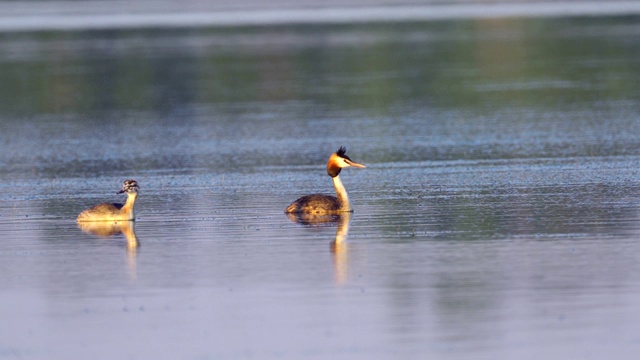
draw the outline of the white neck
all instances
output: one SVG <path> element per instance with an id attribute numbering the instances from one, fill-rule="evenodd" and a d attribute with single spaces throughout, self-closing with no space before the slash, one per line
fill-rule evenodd
<path id="1" fill-rule="evenodd" d="M 352 211 L 348 196 L 346 191 L 338 175 L 334 177 L 332 177 L 332 180 L 336 191 L 337 197 L 340 202 L 341 206 L 341 211 Z"/>
<path id="2" fill-rule="evenodd" d="M 122 206 L 121 212 L 129 212 L 130 214 L 130 219 L 134 219 L 135 218 L 134 209 L 134 205 L 138 195 L 137 191 L 133 193 L 128 193 L 127 196 L 127 200 L 123 207 Z"/>

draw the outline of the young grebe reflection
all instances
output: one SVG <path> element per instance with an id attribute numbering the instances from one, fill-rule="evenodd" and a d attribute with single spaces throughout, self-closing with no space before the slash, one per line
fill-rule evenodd
<path id="1" fill-rule="evenodd" d="M 111 203 L 101 203 L 80 213 L 77 218 L 77 222 L 94 221 L 131 221 L 135 220 L 134 209 L 134 205 L 138 195 L 139 187 L 135 180 L 125 180 L 122 189 L 117 193 L 127 193 L 127 200 L 125 204 Z"/>
<path id="2" fill-rule="evenodd" d="M 335 214 L 353 211 L 346 191 L 339 177 L 341 169 L 351 166 L 359 168 L 365 168 L 365 165 L 360 164 L 353 161 L 346 155 L 346 148 L 340 147 L 337 152 L 331 155 L 327 164 L 327 174 L 331 176 L 336 191 L 337 197 L 321 194 L 315 194 L 304 196 L 298 199 L 286 208 L 285 213 L 322 214 Z"/>

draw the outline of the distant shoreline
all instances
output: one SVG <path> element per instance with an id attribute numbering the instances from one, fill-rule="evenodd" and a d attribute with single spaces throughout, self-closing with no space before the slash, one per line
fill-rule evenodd
<path id="1" fill-rule="evenodd" d="M 57 2 L 0 2 L 0 32 L 63 31 L 122 29 L 222 27 L 287 25 L 302 24 L 343 24 L 373 22 L 433 21 L 440 20 L 524 17 L 617 16 L 630 15 L 640 15 L 640 1 L 579 1 L 470 4 L 462 2 L 443 4 L 432 3 L 428 4 L 402 3 L 390 6 L 373 1 L 363 1 L 348 5 L 332 4 L 321 6 L 314 6 L 305 3 L 272 5 L 256 4 L 236 8 L 229 4 L 199 4 L 180 7 L 171 2 L 137 2 L 133 4 L 125 2 L 77 2 L 61 1 Z"/>

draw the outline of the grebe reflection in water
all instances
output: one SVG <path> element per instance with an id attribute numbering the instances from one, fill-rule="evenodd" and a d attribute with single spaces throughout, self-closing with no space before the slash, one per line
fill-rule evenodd
<path id="1" fill-rule="evenodd" d="M 348 245 L 347 240 L 352 213 L 346 212 L 338 215 L 321 215 L 299 214 L 288 213 L 287 216 L 291 221 L 307 226 L 317 227 L 337 224 L 337 228 L 334 239 L 330 244 L 330 249 L 333 259 L 335 278 L 337 285 L 346 285 L 348 277 Z"/>
<path id="2" fill-rule="evenodd" d="M 83 232 L 101 237 L 106 238 L 122 234 L 126 241 L 128 250 L 135 251 L 140 245 L 135 232 L 134 222 L 130 221 L 117 221 L 109 222 L 106 221 L 102 222 L 78 222 L 77 225 Z"/>
<path id="3" fill-rule="evenodd" d="M 140 245 L 139 241 L 136 235 L 134 226 L 135 222 L 131 221 L 117 221 L 109 222 L 103 221 L 101 222 L 78 222 L 77 225 L 83 232 L 103 238 L 108 238 L 121 234 L 125 237 L 127 252 L 127 259 L 130 275 L 133 280 L 137 277 L 136 272 L 137 267 L 136 263 L 137 251 Z"/>

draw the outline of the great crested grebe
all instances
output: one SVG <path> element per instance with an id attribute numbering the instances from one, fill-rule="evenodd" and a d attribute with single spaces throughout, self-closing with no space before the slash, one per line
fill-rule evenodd
<path id="1" fill-rule="evenodd" d="M 77 218 L 77 222 L 92 221 L 131 221 L 135 220 L 134 209 L 134 205 L 138 195 L 139 187 L 135 180 L 125 180 L 122 189 L 116 194 L 127 193 L 127 200 L 125 204 L 111 203 L 101 203 L 80 213 Z"/>
<path id="2" fill-rule="evenodd" d="M 331 214 L 335 214 L 353 211 L 346 191 L 339 177 L 341 169 L 351 166 L 365 169 L 365 165 L 360 164 L 353 161 L 346 155 L 346 148 L 340 147 L 337 152 L 333 153 L 330 157 L 327 164 L 327 174 L 331 176 L 336 191 L 337 197 L 321 194 L 315 194 L 304 196 L 298 199 L 286 208 L 285 213 L 316 214 L 316 215 Z"/>

